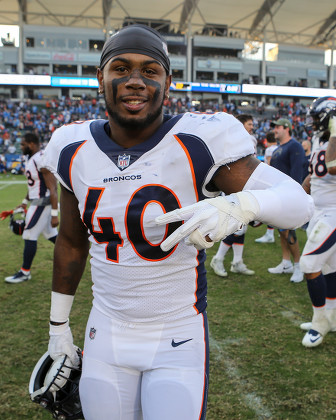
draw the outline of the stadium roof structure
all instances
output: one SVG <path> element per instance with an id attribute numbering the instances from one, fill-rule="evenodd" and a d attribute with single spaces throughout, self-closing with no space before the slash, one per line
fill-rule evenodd
<path id="1" fill-rule="evenodd" d="M 112 32 L 131 22 L 141 22 L 146 23 L 174 34 L 205 34 L 222 36 L 226 35 L 253 41 L 253 40 L 284 44 L 299 45 L 323 49 L 336 47 L 336 4 L 334 0 L 151 0 L 0 0 L 0 24 L 13 25 L 21 24 L 91 28 L 98 28 Z"/>

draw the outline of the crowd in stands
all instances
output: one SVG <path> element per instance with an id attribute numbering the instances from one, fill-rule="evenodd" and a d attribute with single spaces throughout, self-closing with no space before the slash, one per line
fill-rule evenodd
<path id="1" fill-rule="evenodd" d="M 0 172 L 7 164 L 3 162 L 7 156 L 21 154 L 20 144 L 21 138 L 26 131 L 33 131 L 39 136 L 42 145 L 46 145 L 55 129 L 72 121 L 99 118 L 106 118 L 106 112 L 103 102 L 95 98 L 85 98 L 76 100 L 65 97 L 61 99 L 53 99 L 36 102 L 28 100 L 16 102 L 9 100 L 0 100 Z M 280 102 L 267 109 L 261 102 L 257 103 L 248 109 L 248 113 L 252 114 L 254 118 L 254 134 L 258 141 L 258 151 L 262 156 L 265 145 L 266 134 L 270 129 L 270 122 L 281 117 L 288 118 L 293 124 L 293 135 L 297 140 L 302 141 L 308 138 L 304 126 L 307 107 L 299 102 L 281 102 Z M 188 111 L 209 113 L 223 111 L 235 115 L 246 112 L 245 108 L 239 105 L 234 101 L 227 101 L 221 104 L 217 101 L 192 101 L 187 95 L 183 98 L 172 96 L 164 102 L 164 112 L 173 115 Z"/>

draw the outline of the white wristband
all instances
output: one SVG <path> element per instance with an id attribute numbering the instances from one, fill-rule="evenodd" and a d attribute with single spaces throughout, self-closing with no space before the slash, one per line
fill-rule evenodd
<path id="1" fill-rule="evenodd" d="M 22 200 L 22 204 L 24 205 L 27 205 L 29 201 L 25 198 Z"/>
<path id="2" fill-rule="evenodd" d="M 54 217 L 56 216 L 57 218 L 58 214 L 58 209 L 51 209 L 51 216 Z"/>
<path id="3" fill-rule="evenodd" d="M 60 293 L 52 291 L 51 296 L 51 301 L 50 320 L 55 322 L 59 322 L 61 323 L 66 322 L 69 318 L 70 313 L 74 298 L 74 296 Z"/>
<path id="4" fill-rule="evenodd" d="M 336 166 L 336 160 L 332 160 L 332 161 L 326 163 L 326 166 L 327 168 L 334 167 Z"/>

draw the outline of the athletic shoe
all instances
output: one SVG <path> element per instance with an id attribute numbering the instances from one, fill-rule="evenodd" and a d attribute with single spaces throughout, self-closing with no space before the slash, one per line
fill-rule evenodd
<path id="1" fill-rule="evenodd" d="M 326 318 L 327 318 L 330 326 L 330 331 L 335 332 L 336 332 L 336 308 L 329 308 L 325 310 Z"/>
<path id="2" fill-rule="evenodd" d="M 5 282 L 14 284 L 23 282 L 31 279 L 31 275 L 29 274 L 24 274 L 21 270 L 11 276 L 9 276 L 5 278 Z"/>
<path id="3" fill-rule="evenodd" d="M 248 269 L 246 265 L 244 264 L 242 260 L 236 263 L 232 263 L 230 271 L 234 273 L 240 273 L 246 275 L 253 275 L 256 273 L 252 270 Z"/>
<path id="4" fill-rule="evenodd" d="M 211 267 L 218 276 L 225 277 L 228 275 L 224 267 L 223 262 L 222 260 L 218 259 L 214 256 L 211 261 L 210 264 Z"/>
<path id="5" fill-rule="evenodd" d="M 275 241 L 275 240 L 273 235 L 268 235 L 270 234 L 265 233 L 262 237 L 255 239 L 255 242 L 260 243 L 274 243 Z"/>
<path id="6" fill-rule="evenodd" d="M 290 279 L 290 281 L 294 283 L 298 283 L 303 281 L 304 275 L 301 271 L 299 267 L 294 267 L 293 274 Z"/>
<path id="7" fill-rule="evenodd" d="M 312 326 L 312 322 L 305 322 L 300 324 L 300 328 L 303 330 L 308 331 L 310 330 Z M 330 331 L 332 332 L 336 332 L 336 325 L 332 326 L 331 324 Z M 329 322 L 330 324 L 330 321 Z"/>
<path id="8" fill-rule="evenodd" d="M 323 340 L 323 336 L 317 331 L 312 329 L 310 329 L 305 335 L 302 341 L 302 344 L 306 347 L 315 347 L 321 344 Z"/>
<path id="9" fill-rule="evenodd" d="M 312 322 L 304 322 L 306 323 L 301 323 L 300 326 L 301 329 L 307 331 L 309 331 L 310 330 L 312 326 Z"/>
<path id="10" fill-rule="evenodd" d="M 274 274 L 291 273 L 293 273 L 293 265 L 284 266 L 282 261 L 278 266 L 270 268 L 268 268 L 268 272 Z"/>

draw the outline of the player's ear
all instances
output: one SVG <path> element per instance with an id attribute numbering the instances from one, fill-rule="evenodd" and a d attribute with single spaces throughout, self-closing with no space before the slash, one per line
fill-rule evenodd
<path id="1" fill-rule="evenodd" d="M 97 70 L 96 75 L 98 82 L 98 91 L 103 92 L 103 73 L 102 71 L 98 66 Z"/>
<path id="2" fill-rule="evenodd" d="M 167 76 L 165 84 L 165 97 L 168 98 L 169 96 L 169 92 L 171 84 L 172 78 L 172 76 L 170 75 L 168 76 Z"/>

